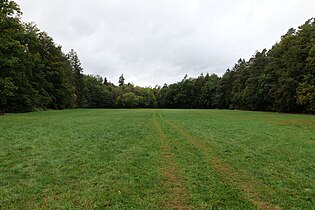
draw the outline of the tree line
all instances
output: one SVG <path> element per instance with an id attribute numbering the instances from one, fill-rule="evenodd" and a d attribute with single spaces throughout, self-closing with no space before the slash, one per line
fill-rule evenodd
<path id="1" fill-rule="evenodd" d="M 93 108 L 134 108 L 138 107 L 149 108 L 159 107 L 164 108 L 200 108 L 209 109 L 213 108 L 305 113 L 315 113 L 315 23 L 314 18 L 307 21 L 296 30 L 291 28 L 269 51 L 265 49 L 260 52 L 256 52 L 254 56 L 248 60 L 240 59 L 232 68 L 227 70 L 221 77 L 215 74 L 202 74 L 196 78 L 189 78 L 185 76 L 182 81 L 168 85 L 152 87 L 140 87 L 129 83 L 125 85 L 125 79 L 123 74 L 118 80 L 119 85 L 115 85 L 100 76 L 85 75 L 77 53 L 73 50 L 66 54 L 62 52 L 61 46 L 57 45 L 48 34 L 39 30 L 34 23 L 22 23 L 21 18 L 22 13 L 19 7 L 14 1 L 2 0 L 0 4 L 0 111 L 5 112 L 23 112 L 46 109 L 60 109 L 80 107 Z"/>
<path id="2" fill-rule="evenodd" d="M 21 23 L 21 12 L 19 7 L 14 1 L 2 0 L 0 3 L 0 107 L 1 111 L 18 112 L 32 111 L 39 108 L 46 109 L 58 109 L 71 108 L 78 104 L 80 99 L 75 93 L 79 90 L 76 79 L 77 74 L 70 61 L 72 55 L 69 57 L 63 53 L 60 46 L 58 46 L 48 34 L 39 30 L 34 23 Z"/>
<path id="3" fill-rule="evenodd" d="M 257 53 L 247 61 L 243 59 L 239 59 L 232 69 L 228 69 L 221 78 L 214 74 L 201 75 L 197 78 L 185 78 L 180 82 L 168 86 L 164 85 L 158 92 L 158 105 L 161 107 L 184 108 L 208 108 L 231 109 L 268 111 L 300 113 L 315 113 L 315 21 L 312 17 L 296 30 L 292 28 L 282 37 L 280 42 L 275 44 L 269 51 L 265 49 Z"/>

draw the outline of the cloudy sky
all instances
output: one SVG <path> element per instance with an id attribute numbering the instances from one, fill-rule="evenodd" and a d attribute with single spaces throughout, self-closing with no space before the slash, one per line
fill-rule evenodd
<path id="1" fill-rule="evenodd" d="M 54 38 L 55 42 L 63 46 L 63 51 L 67 52 L 73 49 L 78 53 L 85 73 L 106 76 L 110 81 L 117 83 L 119 75 L 124 74 L 127 82 L 145 86 L 168 83 L 172 83 L 181 80 L 186 73 L 191 78 L 207 72 L 222 75 L 226 69 L 232 67 L 239 58 L 249 59 L 257 50 L 268 49 L 279 40 L 281 35 L 285 34 L 290 27 L 296 28 L 315 15 L 315 0 L 309 0 L 202 0 L 66 0 L 17 0 L 23 12 L 23 21 L 34 21 L 41 30 L 45 31 Z"/>

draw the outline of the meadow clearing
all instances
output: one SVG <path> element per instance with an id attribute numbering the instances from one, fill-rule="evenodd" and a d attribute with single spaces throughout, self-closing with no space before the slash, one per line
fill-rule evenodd
<path id="1" fill-rule="evenodd" d="M 37 112 L 21 114 L 9 114 L 0 117 L 0 209 L 124 209 L 190 209 L 195 208 L 220 209 L 314 209 L 315 202 L 315 116 L 308 115 L 222 110 L 113 109 L 78 109 L 70 110 Z"/>

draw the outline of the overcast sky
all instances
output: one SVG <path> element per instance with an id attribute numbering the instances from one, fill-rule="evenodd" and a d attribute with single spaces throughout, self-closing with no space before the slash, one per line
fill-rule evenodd
<path id="1" fill-rule="evenodd" d="M 189 77 L 194 77 L 207 72 L 222 75 L 227 68 L 231 68 L 239 58 L 249 59 L 257 50 L 268 49 L 279 40 L 281 35 L 285 34 L 290 27 L 296 28 L 315 15 L 315 0 L 309 0 L 203 0 L 48 0 L 17 0 L 23 10 L 23 21 L 34 21 L 42 31 L 46 31 L 54 39 L 56 43 L 62 45 L 64 53 L 74 49 L 78 54 L 86 74 L 98 74 L 117 84 L 118 78 L 121 74 L 125 74 L 126 82 L 131 82 L 137 85 L 145 86 L 168 83 L 172 83 L 181 80 L 187 73 Z"/>

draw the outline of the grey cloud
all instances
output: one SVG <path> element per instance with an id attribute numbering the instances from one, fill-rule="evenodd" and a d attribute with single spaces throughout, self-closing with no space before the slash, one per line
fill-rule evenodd
<path id="1" fill-rule="evenodd" d="M 36 22 L 41 30 L 47 31 L 54 38 L 57 43 L 62 45 L 65 52 L 73 48 L 77 51 L 86 73 L 106 76 L 111 82 L 117 82 L 119 75 L 124 73 L 127 81 L 139 85 L 151 85 L 175 82 L 182 79 L 185 74 L 196 76 L 203 72 L 216 73 L 220 75 L 228 68 L 232 67 L 240 57 L 248 59 L 258 50 L 271 47 L 288 29 L 302 24 L 314 14 L 315 2 L 310 0 L 299 1 L 293 0 L 264 0 L 217 1 L 209 0 L 118 0 L 67 0 L 41 0 L 23 1 L 18 1 L 24 13 L 23 20 Z"/>

